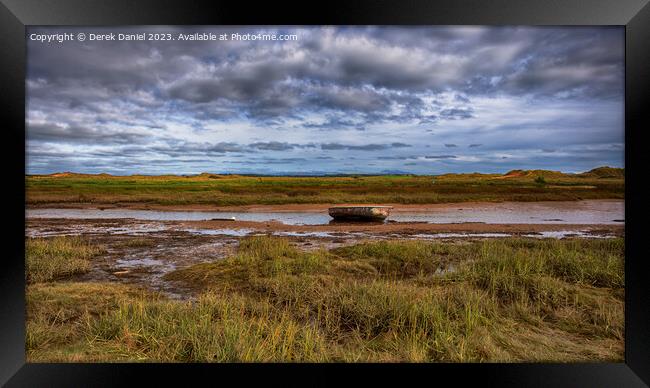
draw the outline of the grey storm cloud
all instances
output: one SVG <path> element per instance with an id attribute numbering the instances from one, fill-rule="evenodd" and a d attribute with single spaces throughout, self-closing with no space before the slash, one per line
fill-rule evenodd
<path id="1" fill-rule="evenodd" d="M 455 155 L 427 155 L 429 156 L 424 156 L 425 159 L 454 159 L 458 157 Z"/>
<path id="2" fill-rule="evenodd" d="M 379 160 L 404 160 L 409 158 L 406 156 L 380 156 L 376 158 Z"/>
<path id="3" fill-rule="evenodd" d="M 357 130 L 365 130 L 365 126 L 356 121 L 348 119 L 342 117 L 338 117 L 326 116 L 326 120 L 322 123 L 318 123 L 310 122 L 302 123 L 297 127 L 306 128 L 311 128 L 327 130 L 346 129 L 353 128 Z"/>
<path id="4" fill-rule="evenodd" d="M 287 164 L 303 162 L 307 161 L 307 159 L 303 158 L 281 158 L 277 159 L 263 159 L 262 161 L 263 163 L 280 164 Z"/>
<path id="5" fill-rule="evenodd" d="M 281 151 L 290 150 L 294 148 L 295 144 L 284 143 L 272 141 L 273 142 L 261 142 L 253 143 L 249 146 L 262 150 L 277 151 Z"/>
<path id="6" fill-rule="evenodd" d="M 376 144 L 354 145 L 349 145 L 337 143 L 329 143 L 321 144 L 321 150 L 347 150 L 368 151 L 372 151 L 385 150 L 391 148 L 399 148 L 410 147 L 410 145 L 396 142 L 391 144 Z"/>
<path id="7" fill-rule="evenodd" d="M 165 143 L 154 145 L 131 147 L 124 147 L 118 148 L 114 147 L 109 151 L 116 156 L 120 154 L 132 156 L 150 153 L 175 158 L 191 156 L 197 156 L 224 155 L 234 153 L 251 153 L 256 151 L 252 145 L 244 145 L 233 142 L 219 142 L 215 143 L 203 142 L 179 142 L 171 140 Z M 104 150 L 100 152 L 108 152 Z"/>
<path id="8" fill-rule="evenodd" d="M 71 143 L 86 143 L 102 141 L 111 143 L 126 144 L 141 142 L 146 139 L 148 134 L 131 132 L 109 130 L 93 129 L 77 125 L 65 126 L 48 123 L 42 124 L 29 125 L 28 139 L 33 141 L 44 142 Z"/>
<path id="9" fill-rule="evenodd" d="M 212 145 L 211 145 L 205 148 L 206 151 L 211 152 L 221 153 L 230 152 L 241 152 L 245 150 L 239 145 L 235 143 L 222 142 Z"/>
<path id="10" fill-rule="evenodd" d="M 67 168 L 99 170 L 102 163 L 109 171 L 147 170 L 181 169 L 183 159 L 190 170 L 225 169 L 220 158 L 225 155 L 240 158 L 242 171 L 274 171 L 264 166 L 266 155 L 287 154 L 286 161 L 294 159 L 295 171 L 338 171 L 343 165 L 339 159 L 323 159 L 332 151 L 358 152 L 375 158 L 358 165 L 370 172 L 400 169 L 415 153 L 444 152 L 444 148 L 474 142 L 455 155 L 430 156 L 426 159 L 448 159 L 462 169 L 473 164 L 500 169 L 503 154 L 510 160 L 545 162 L 539 152 L 554 149 L 554 163 L 584 168 L 590 163 L 622 164 L 622 107 L 624 56 L 624 28 L 617 27 L 290 27 L 121 26 L 118 32 L 219 33 L 252 32 L 297 34 L 297 41 L 254 42 L 250 41 L 91 41 L 48 44 L 27 40 L 27 151 L 30 171 L 50 172 Z M 27 33 L 78 32 L 117 32 L 114 27 L 29 27 Z M 619 146 L 599 152 L 584 152 L 575 162 L 562 152 L 592 145 Z M 427 167 L 415 166 L 412 171 L 425 174 Z"/>
<path id="11" fill-rule="evenodd" d="M 153 91 L 159 98 L 194 103 L 219 102 L 222 106 L 246 111 L 253 116 L 295 112 L 304 109 L 327 109 L 379 114 L 400 99 L 414 99 L 417 92 L 440 91 L 450 87 L 467 91 L 455 96 L 455 101 L 469 103 L 468 93 L 490 93 L 496 90 L 507 93 L 552 95 L 560 93 L 600 97 L 622 93 L 619 76 L 623 67 L 620 29 L 493 27 L 465 31 L 442 28 L 394 28 L 296 29 L 301 38 L 297 43 L 247 45 L 220 43 L 198 45 L 185 42 L 157 42 L 70 43 L 64 46 L 29 46 L 29 78 L 46 80 L 47 85 L 40 93 L 54 93 L 53 88 L 76 89 L 91 88 L 100 92 L 97 97 L 122 96 L 134 91 Z M 447 108 L 440 117 L 459 118 L 470 117 L 471 111 Z M 70 93 L 68 99 L 72 105 L 84 104 L 84 100 Z M 187 27 L 182 30 L 188 33 L 201 28 Z M 403 57 L 409 57 L 409 66 L 404 66 Z"/>
<path id="12" fill-rule="evenodd" d="M 311 143 L 303 144 L 280 142 L 270 141 L 272 142 L 257 142 L 246 144 L 242 144 L 231 142 L 220 142 L 216 143 L 198 142 L 171 142 L 162 146 L 155 146 L 145 149 L 139 147 L 136 152 L 153 151 L 172 156 L 199 154 L 251 153 L 256 153 L 259 151 L 287 151 L 295 149 L 303 149 L 316 148 L 318 145 Z"/>
<path id="13" fill-rule="evenodd" d="M 440 112 L 440 116 L 445 119 L 449 119 L 453 120 L 458 119 L 465 119 L 472 118 L 473 114 L 472 109 L 462 108 L 453 108 L 451 109 L 445 109 Z"/>

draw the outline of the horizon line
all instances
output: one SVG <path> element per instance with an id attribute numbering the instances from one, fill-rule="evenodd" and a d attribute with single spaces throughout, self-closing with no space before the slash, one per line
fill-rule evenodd
<path id="1" fill-rule="evenodd" d="M 25 176 L 48 176 L 68 174 L 73 175 L 93 175 L 95 176 L 104 175 L 120 177 L 135 176 L 184 176 L 188 177 L 206 175 L 239 176 L 266 177 L 319 177 L 362 176 L 429 176 L 452 175 L 474 174 L 487 175 L 506 175 L 512 172 L 517 171 L 528 172 L 532 171 L 547 172 L 567 174 L 582 174 L 603 168 L 608 168 L 620 170 L 625 170 L 625 167 L 613 167 L 605 165 L 596 167 L 580 172 L 566 172 L 559 170 L 535 169 L 513 169 L 506 172 L 459 172 L 454 172 L 434 174 L 422 174 L 403 172 L 365 173 L 356 173 L 352 172 L 346 173 L 308 173 L 302 174 L 282 173 L 274 174 L 252 173 L 236 173 L 208 172 L 206 171 L 198 173 L 168 173 L 152 174 L 136 173 L 128 174 L 96 173 L 89 173 L 69 171 L 46 173 L 25 173 Z"/>

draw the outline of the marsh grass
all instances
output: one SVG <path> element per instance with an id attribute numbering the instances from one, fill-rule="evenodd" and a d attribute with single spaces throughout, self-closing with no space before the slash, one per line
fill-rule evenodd
<path id="1" fill-rule="evenodd" d="M 57 236 L 59 237 L 28 239 L 26 241 L 26 280 L 31 283 L 51 281 L 75 274 L 87 272 L 90 268 L 90 264 L 89 260 L 94 256 L 102 252 L 102 248 L 92 245 L 82 238 L 77 236 Z"/>
<path id="2" fill-rule="evenodd" d="M 152 238 L 140 237 L 133 237 L 122 241 L 117 244 L 123 247 L 135 248 L 146 247 L 151 247 L 156 245 L 156 240 Z"/>
<path id="3" fill-rule="evenodd" d="M 133 287 L 114 283 L 105 283 L 49 282 L 28 285 L 26 296 L 26 311 L 27 315 L 26 336 L 26 349 L 28 361 L 35 362 L 54 360 L 66 361 L 99 360 L 109 360 L 113 359 L 112 355 L 103 353 L 93 354 L 85 335 L 86 322 L 97 318 L 108 311 L 112 311 L 118 308 L 120 301 L 153 300 L 153 296 Z"/>
<path id="4" fill-rule="evenodd" d="M 418 204 L 475 201 L 516 201 L 569 200 L 611 198 L 624 198 L 624 177 L 622 172 L 597 174 L 565 174 L 546 171 L 522 172 L 515 174 L 447 174 L 434 177 L 409 175 L 319 177 L 258 177 L 250 176 L 203 174 L 191 177 L 179 176 L 121 176 L 70 174 L 62 176 L 43 175 L 26 177 L 26 197 L 29 204 L 50 204 L 72 202 L 103 204 L 118 203 L 155 203 L 163 205 L 209 204 L 220 206 L 229 206 L 259 204 L 275 205 L 288 204 L 347 203 L 385 203 Z M 535 182 L 537 176 L 542 176 L 546 184 L 542 185 Z"/>
<path id="5" fill-rule="evenodd" d="M 465 362 L 470 361 L 621 361 L 623 356 L 623 240 L 558 240 L 506 239 L 478 241 L 465 244 L 415 241 L 367 242 L 344 248 L 306 252 L 296 249 L 287 239 L 264 236 L 242 238 L 238 252 L 228 259 L 196 265 L 169 273 L 167 279 L 196 289 L 197 300 L 180 302 L 146 294 L 129 294 L 122 290 L 106 290 L 110 304 L 77 300 L 71 314 L 61 302 L 44 304 L 43 300 L 67 300 L 69 289 L 37 285 L 29 291 L 28 355 L 34 360 L 107 359 L 112 360 L 201 362 L 224 361 L 250 362 L 261 361 L 415 361 Z M 60 322 L 55 330 L 58 340 L 43 345 L 44 322 Z M 101 299 L 104 292 L 97 292 L 91 297 Z M 440 271 L 453 264 L 455 271 Z M 90 311 L 79 313 L 87 304 Z M 82 291 L 88 284 L 77 284 Z M 77 319 L 63 319 L 72 315 Z"/>
<path id="6" fill-rule="evenodd" d="M 323 361 L 325 343 L 317 328 L 294 320 L 289 313 L 273 312 L 270 305 L 234 294 L 227 299 L 213 294 L 201 295 L 195 302 L 152 301 L 140 300 L 120 304 L 117 310 L 87 323 L 85 330 L 92 346 L 111 347 L 120 354 L 136 354 L 137 358 L 164 361 L 213 362 Z"/>
<path id="7" fill-rule="evenodd" d="M 367 263 L 376 269 L 381 274 L 386 277 L 395 277 L 406 278 L 424 274 L 430 275 L 439 270 L 445 269 L 450 262 L 449 256 L 453 253 L 456 257 L 460 257 L 467 248 L 459 245 L 431 244 L 418 241 L 403 241 L 397 244 L 389 241 L 381 241 L 370 243 L 363 243 L 336 249 L 332 251 L 335 255 L 343 256 L 349 260 Z"/>

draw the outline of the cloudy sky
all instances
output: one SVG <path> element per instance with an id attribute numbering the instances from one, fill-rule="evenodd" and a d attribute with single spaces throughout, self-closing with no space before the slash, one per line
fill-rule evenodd
<path id="1" fill-rule="evenodd" d="M 162 32 L 176 36 L 198 32 L 239 33 L 296 34 L 296 41 L 74 41 L 45 43 L 28 39 L 27 100 L 27 173 L 34 174 L 68 171 L 89 173 L 134 174 L 188 174 L 204 172 L 274 174 L 383 173 L 507 172 L 512 169 L 547 169 L 578 172 L 604 165 L 624 167 L 624 29 L 619 27 L 408 27 L 404 28 L 382 27 L 193 27 L 97 28 L 31 27 L 26 34 Z"/>

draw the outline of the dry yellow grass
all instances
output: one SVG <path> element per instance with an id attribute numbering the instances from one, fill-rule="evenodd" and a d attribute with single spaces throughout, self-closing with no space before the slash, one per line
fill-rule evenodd
<path id="1" fill-rule="evenodd" d="M 116 284 L 73 283 L 34 284 L 28 288 L 28 361 L 85 361 L 262 362 L 279 361 L 412 362 L 621 361 L 623 357 L 623 240 L 550 240 L 516 239 L 489 240 L 460 245 L 433 242 L 401 241 L 365 243 L 330 251 L 300 252 L 285 239 L 260 236 L 243 239 L 237 254 L 225 260 L 197 265 L 171 273 L 167 278 L 194 287 L 200 295 L 195 301 L 179 302 Z"/>

